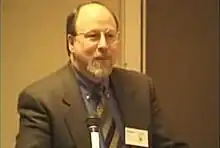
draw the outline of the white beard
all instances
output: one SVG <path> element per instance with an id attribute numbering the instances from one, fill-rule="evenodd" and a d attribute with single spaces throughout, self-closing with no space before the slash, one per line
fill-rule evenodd
<path id="1" fill-rule="evenodd" d="M 113 67 L 112 59 L 104 60 L 91 59 L 90 58 L 89 63 L 87 58 L 79 54 L 71 54 L 70 57 L 71 62 L 79 69 L 85 66 L 85 70 L 89 73 L 94 77 L 98 79 L 102 79 L 106 78 L 111 74 Z"/>
<path id="2" fill-rule="evenodd" d="M 91 60 L 88 64 L 86 68 L 87 68 L 87 72 L 88 70 L 94 77 L 99 78 L 105 78 L 109 76 L 111 74 L 112 70 L 112 61 L 110 60 L 103 61 L 99 60 Z"/>

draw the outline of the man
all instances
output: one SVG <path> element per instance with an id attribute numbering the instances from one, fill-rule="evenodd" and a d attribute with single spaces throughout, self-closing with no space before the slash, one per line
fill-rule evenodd
<path id="1" fill-rule="evenodd" d="M 45 78 L 29 86 L 21 92 L 19 98 L 18 109 L 20 116 L 20 126 L 16 141 L 16 148 L 87 148 L 91 147 L 90 135 L 87 123 L 89 116 L 97 118 L 100 133 L 99 137 L 102 148 L 131 147 L 151 145 L 154 148 L 158 148 L 179 147 L 163 134 L 159 107 L 156 101 L 154 88 L 150 77 L 135 72 L 112 67 L 116 62 L 117 56 L 119 52 L 118 46 L 119 26 L 118 21 L 113 13 L 101 3 L 95 2 L 89 2 L 78 7 L 75 12 L 71 13 L 68 17 L 67 22 L 67 49 L 70 60 L 67 65 Z M 136 142 L 128 138 L 132 136 L 131 132 L 135 133 Z"/>

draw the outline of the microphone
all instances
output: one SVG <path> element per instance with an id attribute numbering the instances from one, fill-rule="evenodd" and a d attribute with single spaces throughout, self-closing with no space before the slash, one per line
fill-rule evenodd
<path id="1" fill-rule="evenodd" d="M 101 148 L 100 135 L 99 130 L 100 132 L 100 118 L 99 118 L 95 116 L 89 116 L 86 120 L 88 131 L 89 129 L 90 135 L 90 136 L 92 148 Z"/>

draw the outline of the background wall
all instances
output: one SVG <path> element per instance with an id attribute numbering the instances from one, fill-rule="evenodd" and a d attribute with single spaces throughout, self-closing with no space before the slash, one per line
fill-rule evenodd
<path id="1" fill-rule="evenodd" d="M 164 111 L 165 121 L 170 130 L 169 134 L 173 137 L 187 141 L 192 148 L 219 148 L 219 9 L 218 11 L 219 4 L 217 0 L 186 0 L 182 1 L 170 0 L 148 0 L 147 13 L 147 70 L 149 74 L 153 79 L 156 84 L 158 98 Z"/>

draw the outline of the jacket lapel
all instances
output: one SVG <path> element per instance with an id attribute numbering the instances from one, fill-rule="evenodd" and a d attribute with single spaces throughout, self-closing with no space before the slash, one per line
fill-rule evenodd
<path id="1" fill-rule="evenodd" d="M 138 84 L 138 82 L 136 86 L 136 78 L 133 77 L 131 73 L 129 74 L 120 69 L 115 69 L 112 74 L 111 79 L 112 86 L 116 99 L 117 100 L 122 119 L 124 123 L 124 130 L 126 126 L 127 127 L 130 127 L 140 129 L 148 130 L 148 128 L 150 124 L 150 112 L 149 99 L 148 97 L 149 95 L 147 82 L 145 88 L 141 88 L 141 85 Z M 129 146 L 129 148 L 135 148 L 138 146 Z M 125 135 L 125 129 L 124 131 L 123 135 Z M 140 86 L 137 88 L 135 87 Z"/>
<path id="2" fill-rule="evenodd" d="M 73 71 L 73 70 L 69 64 L 67 68 L 66 67 L 66 72 L 64 73 L 63 80 L 62 79 L 64 86 L 64 94 L 63 103 L 67 105 L 68 106 L 68 110 L 66 113 L 65 117 L 65 121 L 72 137 L 73 137 L 74 142 L 77 146 L 79 148 L 86 148 L 90 147 L 90 138 L 89 133 L 86 126 L 86 122 L 87 113 L 84 104 L 83 100 L 81 97 L 78 85 L 74 76 Z"/>
<path id="3" fill-rule="evenodd" d="M 149 95 L 147 82 L 145 88 L 141 88 L 141 84 L 138 88 L 135 87 L 139 86 L 133 83 L 134 81 L 138 84 L 132 74 L 128 74 L 128 72 L 124 72 L 124 70 L 118 69 L 117 68 L 113 71 L 112 75 L 111 80 L 113 86 L 113 90 L 115 94 L 119 107 L 125 127 L 131 127 L 141 129 L 145 129 L 149 126 L 150 118 L 149 114 L 150 112 L 149 99 L 148 97 Z"/>
<path id="4" fill-rule="evenodd" d="M 127 109 L 127 104 L 129 104 L 128 100 L 132 100 L 133 93 L 134 93 L 132 88 L 127 85 L 129 83 L 125 83 L 123 76 L 122 76 L 120 71 L 118 69 L 114 69 L 113 73 L 112 71 L 111 80 L 112 88 L 118 104 L 122 119 L 125 125 L 125 127 L 131 117 L 129 116 L 131 112 Z"/>

